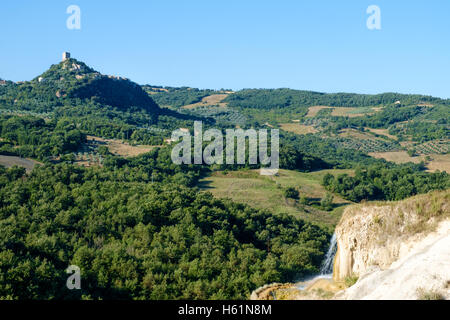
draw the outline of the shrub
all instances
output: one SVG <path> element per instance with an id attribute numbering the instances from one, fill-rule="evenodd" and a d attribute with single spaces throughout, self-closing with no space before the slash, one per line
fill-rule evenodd
<path id="1" fill-rule="evenodd" d="M 299 199 L 299 193 L 297 189 L 293 187 L 289 187 L 284 190 L 284 195 L 286 198 L 297 199 L 295 200 Z"/>
<path id="2" fill-rule="evenodd" d="M 302 197 L 301 195 L 300 202 L 300 203 L 304 205 L 308 205 L 309 203 L 309 201 L 307 197 L 303 195 Z"/>
<path id="3" fill-rule="evenodd" d="M 418 288 L 417 291 L 418 300 L 445 300 L 444 296 L 440 293 L 438 291 L 432 290 L 426 291 L 426 290 L 422 288 Z"/>
<path id="4" fill-rule="evenodd" d="M 346 277 L 345 276 L 344 282 L 347 288 L 353 286 L 358 280 L 358 276 L 354 274 L 351 275 Z"/>
<path id="5" fill-rule="evenodd" d="M 320 203 L 321 206 L 324 210 L 328 210 L 327 211 L 332 209 L 333 199 L 334 198 L 332 194 L 331 193 L 327 193 L 322 199 Z"/>

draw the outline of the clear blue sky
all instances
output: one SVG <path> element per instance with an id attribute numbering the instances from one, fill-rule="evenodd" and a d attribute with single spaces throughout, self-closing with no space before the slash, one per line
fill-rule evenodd
<path id="1" fill-rule="evenodd" d="M 73 57 L 83 61 L 103 73 L 123 76 L 142 84 L 185 86 L 204 88 L 275 88 L 282 87 L 329 92 L 377 93 L 390 91 L 406 93 L 418 93 L 450 98 L 450 0 L 421 1 L 391 0 L 341 0 L 290 1 L 238 0 L 219 1 L 213 0 L 142 0 L 114 1 L 92 0 L 47 0 L 33 1 L 15 0 L 0 2 L 0 78 L 16 81 L 32 79 L 60 60 L 63 51 L 70 51 Z M 68 30 L 66 26 L 67 14 L 66 9 L 71 3 L 81 7 L 81 30 Z M 381 30 L 368 30 L 366 8 L 373 3 L 381 8 Z"/>

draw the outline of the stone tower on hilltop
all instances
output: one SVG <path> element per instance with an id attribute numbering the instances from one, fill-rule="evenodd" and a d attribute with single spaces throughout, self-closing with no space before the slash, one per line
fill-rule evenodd
<path id="1" fill-rule="evenodd" d="M 63 52 L 62 57 L 62 61 L 64 61 L 68 59 L 70 59 L 70 53 L 68 52 Z"/>

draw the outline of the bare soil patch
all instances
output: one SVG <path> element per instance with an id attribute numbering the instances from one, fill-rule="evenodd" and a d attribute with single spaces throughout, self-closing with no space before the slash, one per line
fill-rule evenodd
<path id="1" fill-rule="evenodd" d="M 103 144 L 107 146 L 109 151 L 113 154 L 124 157 L 133 157 L 150 151 L 157 146 L 143 145 L 131 145 L 127 142 L 122 142 L 121 140 L 111 139 L 104 139 L 99 137 L 91 136 L 87 136 L 88 143 L 92 143 Z"/>
<path id="2" fill-rule="evenodd" d="M 16 166 L 25 168 L 27 172 L 29 172 L 33 169 L 36 164 L 40 164 L 42 165 L 43 164 L 39 162 L 31 159 L 25 158 L 23 158 L 16 156 L 0 155 L 0 165 L 4 166 L 4 167 L 8 168 L 12 167 L 16 165 Z"/>

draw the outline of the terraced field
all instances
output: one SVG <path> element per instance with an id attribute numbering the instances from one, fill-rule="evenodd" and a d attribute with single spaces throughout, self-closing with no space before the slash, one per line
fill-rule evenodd
<path id="1" fill-rule="evenodd" d="M 381 152 L 398 151 L 399 149 L 399 145 L 391 142 L 378 139 L 368 139 L 348 138 L 340 137 L 334 139 L 334 144 L 338 147 L 349 149 L 358 150 L 367 153 L 377 152 Z"/>
<path id="2" fill-rule="evenodd" d="M 445 154 L 450 152 L 450 141 L 448 140 L 435 140 L 433 141 L 429 141 L 425 143 L 415 146 L 416 152 L 423 155 L 436 154 Z"/>

